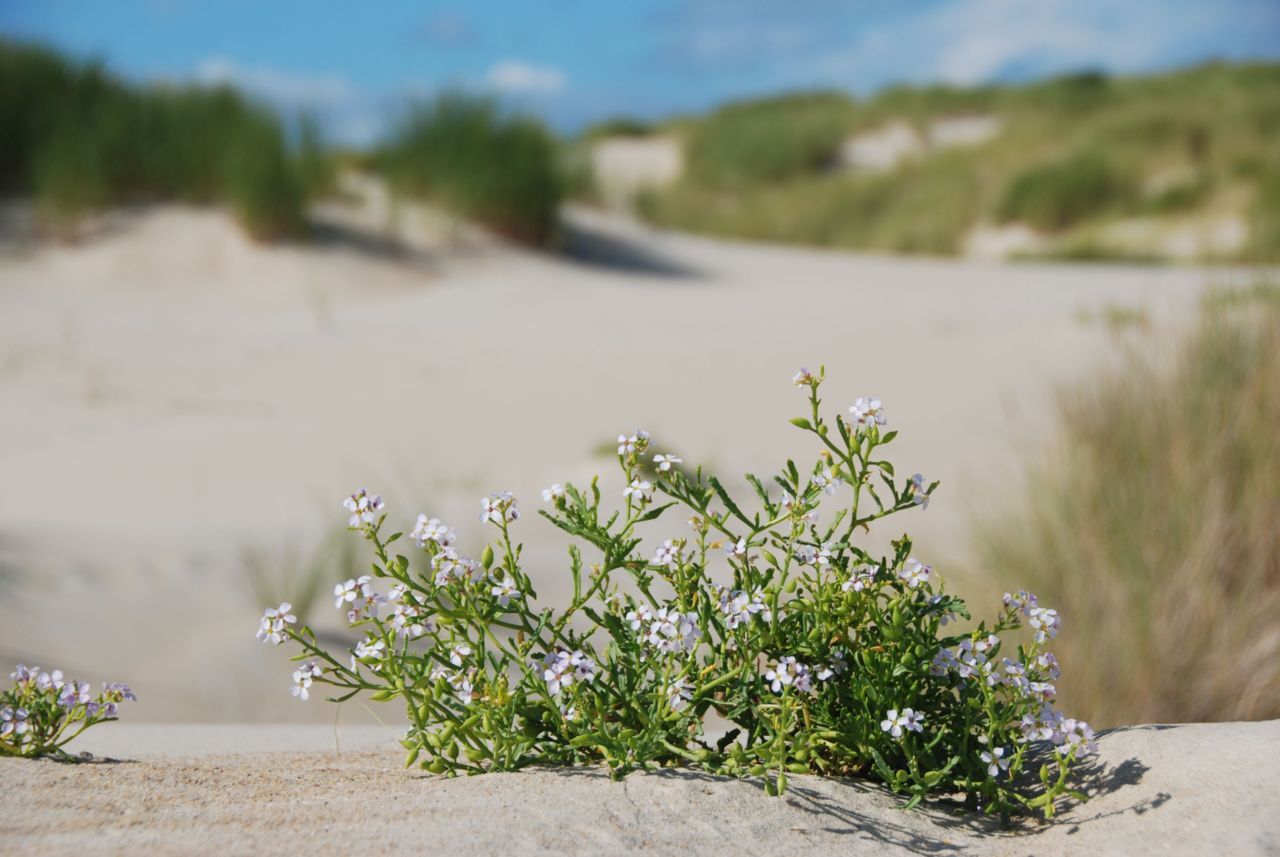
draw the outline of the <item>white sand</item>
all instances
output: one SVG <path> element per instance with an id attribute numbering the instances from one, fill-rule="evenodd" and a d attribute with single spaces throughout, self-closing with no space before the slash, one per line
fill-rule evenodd
<path id="1" fill-rule="evenodd" d="M 291 738 L 282 727 L 166 727 L 149 730 L 117 724 L 99 728 L 94 748 L 130 762 L 75 765 L 0 758 L 0 781 L 5 784 L 4 812 L 0 814 L 0 850 L 7 854 L 248 854 L 342 853 L 482 855 L 607 855 L 636 853 L 716 855 L 932 854 L 975 855 L 1273 855 L 1280 849 L 1280 720 L 1265 723 L 1134 727 L 1103 736 L 1098 763 L 1081 779 L 1091 801 L 1068 808 L 1051 824 L 1027 819 L 1010 831 L 940 801 L 903 813 L 901 800 L 869 784 L 797 776 L 782 799 L 766 797 L 758 784 L 677 771 L 633 775 L 613 783 L 595 769 L 540 770 L 448 780 L 403 770 L 401 753 L 348 744 L 339 754 L 316 731 Z M 212 755 L 239 733 L 235 755 Z M 307 748 L 310 752 L 256 752 L 275 741 L 281 749 Z"/>
<path id="2" fill-rule="evenodd" d="M 218 212 L 166 207 L 125 219 L 92 243 L 0 256 L 0 564 L 18 579 L 0 591 L 0 660 L 60 667 L 81 678 L 130 680 L 143 699 L 127 717 L 158 720 L 329 720 L 326 706 L 298 706 L 288 695 L 288 664 L 251 639 L 260 609 L 240 562 L 245 546 L 305 546 L 342 521 L 339 499 L 361 484 L 386 494 L 397 525 L 427 510 L 458 526 L 465 549 L 478 546 L 477 499 L 491 490 L 513 489 L 527 509 L 518 529 L 544 600 L 563 592 L 564 541 L 533 513 L 541 487 L 612 467 L 592 451 L 621 431 L 646 427 L 691 463 L 704 463 L 732 477 L 816 452 L 786 420 L 802 408 L 789 376 L 802 364 L 829 367 L 828 405 L 837 409 L 863 393 L 882 396 L 902 437 L 891 452 L 900 469 L 944 480 L 931 510 L 895 522 L 891 536 L 910 526 L 922 556 L 979 594 L 1001 585 L 966 574 L 971 518 L 1004 501 L 1003 484 L 1021 485 L 1023 455 L 1048 437 L 1054 386 L 1085 375 L 1118 352 L 1113 332 L 1082 320 L 1111 304 L 1143 309 L 1159 332 L 1184 322 L 1208 278 L 1197 270 L 1126 267 L 1001 266 L 758 247 L 662 234 L 576 211 L 574 248 L 619 266 L 587 264 L 497 246 L 456 229 L 393 254 L 381 230 L 392 218 L 385 208 L 352 217 L 319 248 L 253 246 Z M 390 230 L 442 228 L 402 211 Z M 612 474 L 602 485 L 610 497 L 622 489 Z M 371 718 L 349 704 L 345 722 Z M 333 614 L 322 596 L 317 615 Z"/>

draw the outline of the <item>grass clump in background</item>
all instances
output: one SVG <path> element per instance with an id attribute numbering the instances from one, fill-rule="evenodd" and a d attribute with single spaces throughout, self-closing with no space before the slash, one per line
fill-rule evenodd
<path id="1" fill-rule="evenodd" d="M 229 203 L 249 233 L 264 240 L 299 235 L 304 229 L 310 175 L 299 168 L 300 155 L 317 158 L 318 139 L 309 131 L 300 152 L 290 146 L 280 121 L 272 112 L 249 102 L 230 88 L 138 87 L 119 81 L 97 64 L 73 62 L 48 49 L 0 40 L 0 185 L 2 191 L 32 194 L 42 222 L 57 231 L 74 231 L 85 216 L 110 206 L 167 200 Z"/>
<path id="2" fill-rule="evenodd" d="M 1104 724 L 1275 718 L 1280 713 L 1280 493 L 1280 287 L 1266 286 L 1213 293 L 1207 298 L 1198 327 L 1181 346 L 1173 371 L 1162 371 L 1136 353 L 1129 364 L 1061 398 L 1062 443 L 1057 455 L 1037 471 L 1025 507 L 986 532 L 982 544 L 987 567 L 997 580 L 1030 584 L 1069 618 L 1091 622 L 1088 633 L 1066 633 L 1057 640 L 1057 655 L 1073 675 L 1069 703 L 1092 722 Z"/>
<path id="3" fill-rule="evenodd" d="M 820 172 L 833 164 L 853 114 L 853 103 L 847 96 L 831 93 L 811 93 L 751 101 L 728 105 L 708 117 L 694 128 L 689 143 L 689 171 L 694 178 L 711 186 L 731 186 L 754 183 L 772 183 Z"/>
<path id="4" fill-rule="evenodd" d="M 1019 222 L 1036 230 L 1044 240 L 1033 252 L 1050 257 L 1142 260 L 1172 256 L 1163 237 L 1181 230 L 1216 236 L 1229 218 L 1248 222 L 1248 241 L 1223 248 L 1210 241 L 1178 258 L 1219 261 L 1272 261 L 1279 258 L 1280 177 L 1280 64 L 1213 64 L 1144 77 L 1111 77 L 1091 71 L 1023 85 L 958 89 L 950 87 L 895 87 L 858 102 L 841 95 L 786 96 L 734 105 L 706 115 L 680 118 L 659 129 L 684 140 L 687 167 L 680 181 L 646 195 L 640 214 L 662 226 L 748 239 L 899 252 L 961 253 L 972 230 L 980 224 Z M 841 167 L 839 155 L 844 140 L 894 125 L 915 129 L 919 150 L 883 173 Z M 977 144 L 947 148 L 931 140 L 937 122 L 979 116 L 999 123 L 995 137 Z M 1129 238 L 1125 221 L 1139 221 L 1147 238 Z"/>
<path id="5" fill-rule="evenodd" d="M 414 109 L 393 135 L 382 159 L 390 180 L 399 190 L 427 197 L 504 236 L 537 246 L 550 243 L 556 235 L 558 209 L 564 190 L 555 141 L 536 120 L 502 114 L 492 101 L 460 95 L 448 95 Z"/>
<path id="6" fill-rule="evenodd" d="M 1133 192 L 1130 184 L 1101 154 L 1090 152 L 1073 155 L 1063 160 L 1034 166 L 1016 176 L 1007 187 L 997 212 L 1002 222 L 1023 221 L 1043 231 L 1058 231 L 1112 208 L 1123 202 Z"/>

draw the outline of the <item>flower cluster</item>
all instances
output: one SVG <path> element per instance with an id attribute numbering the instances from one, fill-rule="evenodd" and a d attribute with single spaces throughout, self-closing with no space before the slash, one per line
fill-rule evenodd
<path id="1" fill-rule="evenodd" d="M 90 682 L 69 679 L 58 669 L 47 671 L 19 664 L 10 676 L 15 684 L 0 695 L 0 755 L 40 756 L 48 754 L 70 759 L 62 747 L 91 726 L 118 718 L 120 703 L 137 700 L 127 683 L 103 683 L 100 693 L 94 694 Z"/>
<path id="2" fill-rule="evenodd" d="M 819 393 L 825 372 L 801 370 L 792 380 L 807 399 L 807 413 L 791 421 L 818 445 L 812 467 L 788 464 L 770 479 L 746 475 L 755 497 L 748 506 L 717 479 L 668 452 L 654 454 L 646 431 L 617 435 L 620 478 L 616 488 L 555 483 L 542 492 L 542 517 L 569 536 L 570 597 L 558 610 L 540 605 L 520 561 L 519 504 L 507 491 L 482 499 L 480 520 L 493 537 L 476 559 L 458 553 L 456 531 L 437 518 L 419 514 L 407 534 L 407 557 L 391 548 L 405 533 L 384 531 L 388 514 L 382 501 L 361 491 L 344 501 L 352 526 L 372 545 L 372 573 L 337 584 L 334 603 L 359 636 L 346 652 L 332 652 L 281 603 L 259 620 L 259 640 L 299 645 L 291 692 L 302 701 L 321 685 L 341 701 L 363 692 L 376 701 L 401 699 L 409 716 L 408 762 L 445 775 L 516 769 L 535 763 L 603 763 L 616 777 L 638 768 L 683 764 L 726 775 L 761 777 L 772 794 L 783 791 L 789 774 L 868 772 L 916 803 L 933 791 L 965 791 L 974 802 L 1003 815 L 1024 808 L 1051 814 L 1075 763 L 1096 748 L 1093 731 L 1054 708 L 1060 665 L 1045 646 L 1059 632 L 1060 616 L 1025 592 L 1007 595 L 995 621 L 974 623 L 963 601 L 947 593 L 939 573 L 917 557 L 907 535 L 874 555 L 862 542 L 872 524 L 890 515 L 927 508 L 939 484 L 918 474 L 900 480 L 880 449 L 894 439 L 882 401 L 866 396 L 830 420 L 821 413 Z M 1029 747 L 1039 744 L 1049 753 L 1038 791 L 1025 786 Z M 643 546 L 673 506 L 689 529 Z M 711 742 L 704 726 L 713 715 L 732 724 L 726 737 Z M 0 727 L 16 735 L 24 718 L 14 709 Z"/>

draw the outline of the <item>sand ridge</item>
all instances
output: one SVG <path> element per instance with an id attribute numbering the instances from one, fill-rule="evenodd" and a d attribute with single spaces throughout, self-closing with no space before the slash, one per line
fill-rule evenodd
<path id="1" fill-rule="evenodd" d="M 0 849 L 7 854 L 134 853 L 159 854 L 226 854 L 345 853 L 485 855 L 673 853 L 708 855 L 937 854 L 1019 855 L 1274 854 L 1280 843 L 1280 721 L 1250 723 L 1131 727 L 1103 734 L 1097 762 L 1081 779 L 1090 802 L 1068 808 L 1052 824 L 1027 819 L 1009 832 L 942 801 L 903 813 L 901 800 L 870 784 L 798 776 L 783 799 L 768 798 L 756 783 L 675 770 L 638 774 L 613 783 L 599 769 L 547 769 L 448 780 L 405 769 L 387 734 L 357 730 L 348 749 L 208 755 L 197 752 L 236 741 L 236 729 L 248 746 L 262 727 L 224 726 L 219 738 L 201 743 L 198 725 L 148 737 L 142 725 L 121 736 L 137 755 L 134 760 L 74 765 L 14 759 L 0 759 L 0 779 L 5 785 L 5 811 L 0 817 Z M 324 746 L 321 727 L 309 727 L 287 744 Z M 111 726 L 97 734 L 94 747 L 109 751 Z M 286 727 L 266 727 L 268 740 L 282 741 Z M 196 752 L 184 754 L 172 739 L 189 741 Z"/>

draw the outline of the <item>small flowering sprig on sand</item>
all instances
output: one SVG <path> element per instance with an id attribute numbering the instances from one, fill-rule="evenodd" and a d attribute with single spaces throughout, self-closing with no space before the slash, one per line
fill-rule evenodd
<path id="1" fill-rule="evenodd" d="M 89 682 L 67 679 L 61 670 L 45 671 L 19 664 L 10 676 L 14 683 L 12 687 L 0 694 L 0 755 L 36 757 L 50 755 L 67 760 L 74 759 L 61 748 L 91 726 L 117 719 L 120 703 L 137 699 L 127 684 L 107 682 L 96 695 Z"/>
<path id="2" fill-rule="evenodd" d="M 933 792 L 965 792 L 971 806 L 1005 815 L 1025 807 L 1049 815 L 1065 793 L 1072 765 L 1095 749 L 1092 729 L 1053 708 L 1060 666 L 1045 647 L 1059 632 L 1060 616 L 1025 592 L 1007 596 L 996 621 L 973 623 L 964 602 L 946 592 L 940 576 L 905 535 L 879 556 L 860 544 L 872 524 L 890 515 L 927 508 L 938 485 L 918 474 L 901 480 L 881 450 L 895 438 L 882 401 L 865 396 L 831 420 L 823 416 L 819 395 L 825 372 L 802 370 L 791 379 L 807 398 L 808 413 L 791 421 L 815 440 L 819 454 L 804 470 L 790 460 L 770 481 L 747 475 L 755 500 L 750 508 L 717 479 L 668 452 L 655 453 L 644 430 L 617 435 L 620 480 L 611 488 L 555 483 L 542 492 L 542 516 L 574 539 L 567 551 L 572 596 L 558 611 L 541 605 L 520 562 L 520 506 L 510 492 L 493 493 L 480 501 L 480 524 L 495 535 L 477 558 L 460 554 L 454 529 L 425 514 L 416 516 L 405 554 L 393 552 L 401 532 L 384 533 L 387 512 L 381 499 L 360 491 L 345 501 L 350 526 L 370 542 L 375 559 L 368 575 L 336 583 L 334 606 L 359 637 L 347 652 L 329 652 L 283 603 L 265 611 L 257 634 L 264 643 L 294 642 L 300 649 L 290 688 L 300 701 L 326 685 L 340 701 L 365 691 L 375 700 L 401 699 L 409 715 L 407 762 L 444 774 L 513 770 L 536 764 L 604 764 L 615 777 L 636 769 L 682 764 L 725 775 L 762 777 L 769 793 L 781 794 L 791 773 L 878 777 L 914 804 Z M 674 506 L 681 522 L 647 546 L 637 530 L 658 526 Z M 1029 788 L 1024 774 L 1034 744 L 1041 787 Z M 705 730 L 712 715 L 732 728 L 715 740 Z"/>

